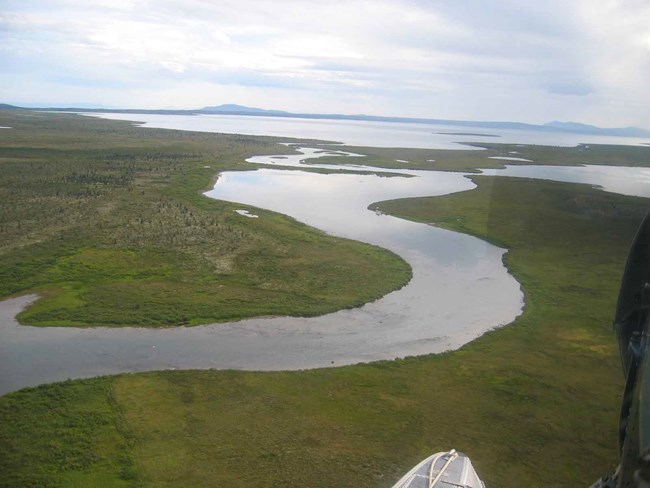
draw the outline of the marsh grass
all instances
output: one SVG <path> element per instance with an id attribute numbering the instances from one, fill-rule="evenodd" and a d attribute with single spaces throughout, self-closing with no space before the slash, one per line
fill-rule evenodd
<path id="1" fill-rule="evenodd" d="M 451 150 L 433 149 L 401 148 L 345 147 L 348 151 L 366 155 L 367 157 L 361 160 L 352 161 L 343 157 L 330 156 L 318 159 L 319 163 L 350 164 L 359 163 L 383 168 L 455 171 L 478 173 L 479 169 L 502 168 L 506 165 L 542 164 L 547 165 L 581 165 L 585 164 L 596 165 L 631 166 L 650 167 L 650 146 L 637 146 L 582 144 L 575 147 L 547 146 L 493 143 L 471 143 L 465 143 L 482 150 L 469 150 L 460 148 Z M 490 157 L 514 157 L 531 160 L 532 163 L 494 159 Z M 322 146 L 335 151 L 338 146 Z M 408 163 L 397 162 L 396 160 L 408 161 Z"/>
<path id="2" fill-rule="evenodd" d="M 18 317 L 24 323 L 45 326 L 139 325 L 157 327 L 215 322 L 270 315 L 315 315 L 360 305 L 380 297 L 410 281 L 410 266 L 393 253 L 370 245 L 328 236 L 282 215 L 255 209 L 260 219 L 245 219 L 233 211 L 246 206 L 214 201 L 202 195 L 218 172 L 230 169 L 252 170 L 256 167 L 243 161 L 254 154 L 274 154 L 293 151 L 271 138 L 212 134 L 138 128 L 129 123 L 63 114 L 33 114 L 27 111 L 0 110 L 0 125 L 11 126 L 0 135 L 0 297 L 36 291 L 42 298 Z"/>
<path id="3" fill-rule="evenodd" d="M 511 325 L 492 331 L 455 352 L 339 368 L 298 372 L 174 371 L 125 375 L 42 386 L 0 397 L 0 483 L 10 487 L 14 480 L 29 480 L 34 485 L 73 485 L 75 479 L 101 479 L 104 486 L 120 486 L 128 475 L 131 485 L 160 486 L 390 486 L 409 468 L 430 453 L 453 447 L 469 454 L 488 487 L 584 487 L 614 468 L 618 460 L 616 428 L 622 378 L 611 322 L 623 267 L 636 228 L 648 207 L 649 200 L 610 194 L 580 185 L 510 178 L 475 177 L 477 190 L 441 197 L 401 200 L 377 204 L 382 211 L 424 222 L 435 222 L 479 236 L 509 248 L 505 264 L 522 284 L 526 299 L 525 313 Z M 65 439 L 62 449 L 83 448 L 88 460 L 79 461 L 71 454 L 50 461 L 42 456 L 56 439 Z M 79 420 L 58 427 L 70 415 Z"/>

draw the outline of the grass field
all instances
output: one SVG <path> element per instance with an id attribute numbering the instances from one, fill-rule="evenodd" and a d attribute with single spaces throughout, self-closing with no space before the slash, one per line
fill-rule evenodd
<path id="1" fill-rule="evenodd" d="M 507 247 L 506 265 L 522 284 L 526 298 L 525 313 L 511 325 L 491 332 L 453 353 L 324 370 L 270 373 L 223 371 L 184 371 L 126 375 L 46 385 L 0 397 L 0 486 L 384 486 L 390 486 L 404 471 L 431 452 L 454 447 L 469 454 L 489 487 L 585 487 L 617 464 L 616 429 L 622 378 L 611 322 L 626 255 L 634 234 L 650 202 L 645 199 L 620 196 L 573 184 L 476 176 L 477 190 L 441 197 L 392 201 L 376 205 L 381 211 L 470 233 Z"/>
<path id="2" fill-rule="evenodd" d="M 361 160 L 364 164 L 385 168 L 434 170 L 447 171 L 478 172 L 478 168 L 501 168 L 505 165 L 528 164 L 559 165 L 579 165 L 583 164 L 650 167 L 650 146 L 634 146 L 583 144 L 573 147 L 547 146 L 496 143 L 468 143 L 482 150 L 456 149 L 452 150 L 401 148 L 345 147 L 348 151 L 366 155 L 367 159 Z M 317 161 L 341 164 L 354 164 L 359 162 L 340 157 L 324 157 Z M 491 157 L 514 157 L 533 161 L 532 163 L 493 159 Z M 338 146 L 324 146 L 336 151 Z M 407 161 L 407 163 L 399 162 L 397 160 Z"/>
<path id="3" fill-rule="evenodd" d="M 22 322 L 35 325 L 108 326 L 138 325 L 145 326 L 191 325 L 269 315 L 315 315 L 364 304 L 406 284 L 411 276 L 410 266 L 393 253 L 370 245 L 329 236 L 282 215 L 255 209 L 260 219 L 246 219 L 233 211 L 248 207 L 215 201 L 201 195 L 220 170 L 256 168 L 243 160 L 255 154 L 274 154 L 292 150 L 270 138 L 134 128 L 130 123 L 62 114 L 0 110 L 0 126 L 13 127 L 0 131 L 0 297 L 36 291 L 42 298 L 18 317 Z"/>

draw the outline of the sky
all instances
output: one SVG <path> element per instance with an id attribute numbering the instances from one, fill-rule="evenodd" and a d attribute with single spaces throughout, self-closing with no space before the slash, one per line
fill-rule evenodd
<path id="1" fill-rule="evenodd" d="M 228 103 L 305 113 L 334 113 L 543 123 L 555 120 L 589 123 L 605 127 L 626 126 L 650 127 L 650 0 L 316 0 L 138 0 L 0 0 L 0 103 L 39 106 L 100 106 L 112 108 L 197 108 Z"/>

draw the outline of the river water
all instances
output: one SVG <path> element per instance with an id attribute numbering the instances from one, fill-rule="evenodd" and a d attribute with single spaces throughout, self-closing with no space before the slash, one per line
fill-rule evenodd
<path id="1" fill-rule="evenodd" d="M 13 315 L 32 298 L 26 297 L 6 301 L 0 309 L 0 393 L 49 381 L 121 372 L 176 368 L 228 368 L 266 370 L 313 368 L 431 353 L 456 348 L 490 329 L 511 322 L 521 311 L 522 295 L 518 284 L 501 264 L 503 251 L 476 238 L 368 211 L 367 206 L 375 201 L 408 196 L 423 196 L 471 189 L 474 185 L 460 174 L 405 170 L 402 177 L 390 177 L 373 174 L 322 174 L 283 169 L 264 169 L 256 171 L 223 173 L 208 196 L 267 208 L 285 213 L 333 234 L 358 239 L 388 248 L 404 257 L 413 268 L 413 278 L 407 286 L 363 307 L 310 318 L 268 318 L 205 326 L 162 329 L 124 328 L 40 328 L 18 325 Z M 302 157 L 317 155 L 314 149 L 305 149 L 302 154 L 286 158 L 254 158 L 259 162 L 299 165 Z"/>
<path id="2" fill-rule="evenodd" d="M 33 296 L 16 298 L 0 303 L 0 394 L 20 388 L 58 380 L 134 371 L 199 368 L 266 370 L 299 369 L 332 366 L 438 352 L 458 347 L 488 330 L 511 322 L 521 311 L 523 298 L 518 283 L 508 274 L 501 261 L 504 251 L 472 237 L 375 213 L 366 208 L 373 202 L 396 198 L 442 194 L 472 189 L 474 184 L 459 173 L 400 170 L 401 176 L 370 174 L 319 174 L 296 170 L 267 168 L 255 171 L 223 173 L 207 196 L 278 211 L 333 234 L 379 245 L 397 253 L 411 264 L 415 276 L 407 286 L 363 307 L 311 318 L 268 318 L 213 325 L 164 329 L 108 328 L 79 329 L 63 327 L 36 328 L 17 324 L 14 315 L 32 300 Z M 617 168 L 597 174 L 589 168 L 569 169 L 540 167 L 539 171 L 554 170 L 560 174 L 543 174 L 551 179 L 572 178 L 607 188 L 606 180 L 648 178 L 647 170 L 635 168 Z M 288 157 L 258 156 L 249 161 L 300 167 L 304 158 L 325 155 L 314 149 L 302 148 L 298 154 Z M 507 174 L 520 168 L 514 165 L 494 174 Z M 357 167 L 363 169 L 363 158 L 359 158 Z M 619 170 L 627 171 L 627 175 L 613 175 Z M 252 217 L 242 211 L 241 218 Z"/>

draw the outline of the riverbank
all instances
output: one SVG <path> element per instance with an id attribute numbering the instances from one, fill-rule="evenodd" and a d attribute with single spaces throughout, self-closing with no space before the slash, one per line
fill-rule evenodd
<path id="1" fill-rule="evenodd" d="M 480 173 L 481 169 L 503 168 L 505 164 L 532 164 L 554 166 L 579 165 L 604 165 L 646 167 L 650 166 L 650 146 L 634 146 L 595 144 L 581 144 L 571 147 L 565 147 L 553 145 L 511 144 L 484 142 L 469 142 L 455 149 L 388 148 L 374 147 L 346 146 L 345 150 L 366 155 L 363 164 L 380 168 L 448 171 L 474 173 Z M 330 156 L 317 160 L 322 163 L 341 164 L 350 164 L 354 163 L 344 158 Z M 322 145 L 324 149 L 335 150 L 341 146 Z"/>
<path id="2" fill-rule="evenodd" d="M 617 464 L 616 429 L 622 379 L 611 322 L 623 267 L 633 235 L 648 206 L 648 200 L 611 194 L 578 185 L 507 178 L 476 177 L 477 190 L 441 197 L 403 200 L 379 205 L 380 210 L 424 222 L 436 222 L 509 247 L 506 263 L 524 287 L 527 307 L 513 325 L 489 333 L 453 353 L 316 371 L 264 373 L 225 371 L 187 371 L 135 374 L 53 384 L 0 397 L 1 482 L 10 485 L 39 484 L 124 486 L 131 485 L 245 486 L 302 484 L 306 486 L 390 486 L 401 474 L 429 453 L 453 447 L 466 452 L 489 487 L 571 487 L 588 485 Z"/>
<path id="3" fill-rule="evenodd" d="M 443 194 L 471 188 L 475 185 L 458 173 L 403 170 L 408 177 L 383 178 L 373 174 L 319 174 L 266 168 L 258 171 L 229 171 L 221 173 L 217 186 L 204 195 L 241 206 L 270 209 L 321 229 L 329 235 L 345 237 L 390 250 L 412 266 L 413 276 L 408 285 L 378 300 L 353 309 L 312 317 L 263 317 L 188 328 L 123 327 L 117 328 L 95 327 L 58 327 L 55 319 L 51 327 L 35 329 L 17 324 L 12 316 L 1 322 L 0 337 L 0 394 L 43 383 L 117 373 L 200 368 L 262 370 L 302 370 L 442 352 L 459 347 L 491 329 L 511 322 L 521 311 L 524 301 L 518 284 L 500 262 L 504 251 L 475 238 L 367 210 L 371 202 L 393 198 Z M 313 149 L 296 148 L 299 154 L 248 158 L 249 162 L 270 165 L 279 160 L 298 169 L 305 157 L 329 154 Z M 131 250 L 131 270 L 137 274 L 143 263 L 143 255 Z M 345 262 L 325 262 L 345 279 L 348 269 Z M 57 312 L 62 325 L 69 325 L 68 308 Z M 173 300 L 163 303 L 157 313 L 176 309 Z M 0 302 L 0 315 L 5 307 L 13 307 L 14 302 Z M 324 278 L 315 269 L 311 278 L 315 282 Z M 39 305 L 21 315 L 33 316 Z M 258 210 L 261 220 L 272 213 Z M 266 280 L 273 279 L 271 273 L 259 273 Z M 210 298 L 209 290 L 201 290 L 206 299 Z M 97 265 L 96 271 L 112 272 Z M 244 307 L 246 297 L 237 297 Z M 472 308 L 464 305 L 469 301 L 476 303 Z M 222 295 L 214 293 L 217 304 Z M 93 282 L 87 278 L 79 286 Z M 139 307 L 137 297 L 129 297 Z M 128 309 L 120 314 L 128 318 Z M 187 192 L 178 196 L 187 199 Z M 149 280 L 155 285 L 158 277 Z"/>
<path id="4" fill-rule="evenodd" d="M 410 267 L 401 259 L 385 249 L 327 235 L 280 214 L 255 209 L 260 218 L 251 220 L 236 213 L 242 206 L 209 200 L 202 195 L 213 176 L 223 170 L 256 168 L 244 160 L 257 154 L 293 152 L 273 138 L 210 134 L 137 128 L 126 122 L 50 113 L 31 118 L 28 111 L 4 110 L 0 112 L 0 123 L 14 128 L 3 132 L 0 150 L 2 219 L 0 223 L 0 297 L 36 292 L 41 298 L 18 318 L 24 323 L 42 326 L 127 326 L 162 327 L 230 321 L 251 317 L 280 315 L 311 316 L 362 305 L 406 284 L 411 279 Z"/>

